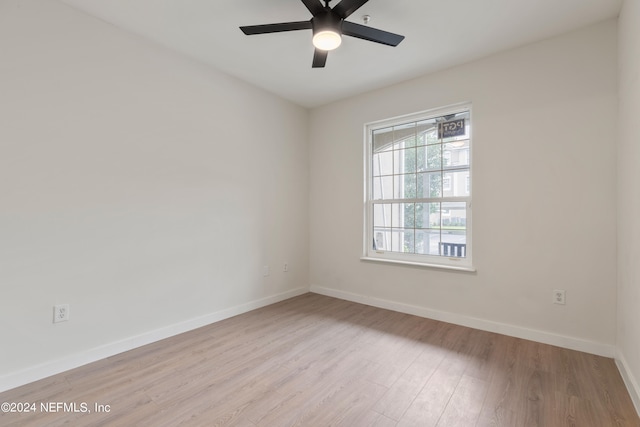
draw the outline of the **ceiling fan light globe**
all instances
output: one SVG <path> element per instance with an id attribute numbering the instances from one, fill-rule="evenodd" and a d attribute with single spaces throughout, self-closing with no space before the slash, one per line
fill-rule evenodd
<path id="1" fill-rule="evenodd" d="M 330 30 L 324 30 L 316 33 L 313 37 L 313 45 L 318 49 L 328 51 L 336 49 L 341 43 L 341 35 L 334 31 Z"/>

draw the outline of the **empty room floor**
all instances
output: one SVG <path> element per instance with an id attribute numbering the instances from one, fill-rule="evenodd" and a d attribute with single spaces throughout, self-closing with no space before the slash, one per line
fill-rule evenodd
<path id="1" fill-rule="evenodd" d="M 28 404 L 33 411 L 20 413 L 0 413 L 0 426 L 179 426 L 463 426 L 551 427 L 562 426 L 640 426 L 640 420 L 613 360 L 597 356 L 309 293 L 136 349 L 2 393 L 0 402 Z"/>

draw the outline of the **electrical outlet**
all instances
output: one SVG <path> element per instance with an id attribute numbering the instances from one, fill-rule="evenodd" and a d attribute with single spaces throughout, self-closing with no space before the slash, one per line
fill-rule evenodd
<path id="1" fill-rule="evenodd" d="M 283 266 L 283 272 L 287 272 L 289 271 L 289 267 L 287 263 L 286 262 Z"/>
<path id="2" fill-rule="evenodd" d="M 566 291 L 564 290 L 554 290 L 553 293 L 553 303 L 563 305 L 567 304 L 566 303 Z"/>
<path id="3" fill-rule="evenodd" d="M 270 269 L 268 265 L 264 265 L 266 266 L 263 266 L 263 275 L 264 277 L 269 276 L 270 272 Z"/>
<path id="4" fill-rule="evenodd" d="M 69 319 L 69 304 L 62 304 L 60 305 L 56 305 L 55 304 L 53 312 L 54 311 L 53 323 L 63 322 L 64 321 L 68 321 Z"/>

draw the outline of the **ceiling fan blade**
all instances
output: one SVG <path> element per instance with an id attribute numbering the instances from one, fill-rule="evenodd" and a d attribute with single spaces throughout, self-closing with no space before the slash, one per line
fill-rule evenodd
<path id="1" fill-rule="evenodd" d="M 369 0 L 343 0 L 332 9 L 332 10 L 338 14 L 341 18 L 345 19 L 354 12 L 366 3 Z"/>
<path id="2" fill-rule="evenodd" d="M 404 36 L 388 32 L 374 28 L 346 21 L 343 21 L 342 29 L 343 34 L 362 39 L 387 45 L 392 46 L 397 46 L 404 38 Z"/>
<path id="3" fill-rule="evenodd" d="M 325 67 L 326 62 L 328 54 L 328 51 L 322 50 L 316 48 L 314 52 L 313 62 L 312 64 L 312 68 L 321 68 Z"/>
<path id="4" fill-rule="evenodd" d="M 280 23 L 257 25 L 247 26 L 241 26 L 240 28 L 246 35 L 250 35 L 272 33 L 298 30 L 311 29 L 312 27 L 311 21 L 299 21 L 295 22 Z"/>
<path id="5" fill-rule="evenodd" d="M 303 3 L 311 13 L 314 16 L 318 14 L 323 12 L 325 9 L 320 0 L 301 0 Z"/>

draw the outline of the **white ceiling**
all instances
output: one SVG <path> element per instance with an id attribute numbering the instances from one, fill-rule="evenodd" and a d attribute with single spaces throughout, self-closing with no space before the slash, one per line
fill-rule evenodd
<path id="1" fill-rule="evenodd" d="M 132 31 L 306 107 L 312 107 L 456 65 L 500 51 L 556 35 L 617 16 L 621 6 L 621 0 L 371 0 L 347 19 L 362 24 L 362 15 L 371 15 L 370 26 L 406 36 L 405 40 L 396 48 L 345 36 L 342 45 L 336 50 L 329 53 L 326 68 L 311 69 L 313 50 L 310 30 L 250 36 L 243 35 L 238 26 L 307 20 L 312 17 L 300 0 L 61 0 L 66 3 L 124 29 Z M 334 0 L 329 6 L 335 6 L 338 0 Z"/>

